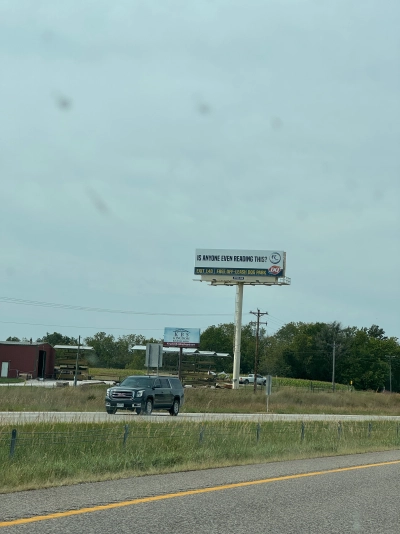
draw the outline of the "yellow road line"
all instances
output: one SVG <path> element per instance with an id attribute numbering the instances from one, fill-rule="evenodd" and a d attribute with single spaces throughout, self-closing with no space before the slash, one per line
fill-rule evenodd
<path id="1" fill-rule="evenodd" d="M 399 464 L 400 460 L 391 461 L 362 465 L 312 472 L 276 477 L 245 482 L 227 484 L 211 487 L 160 495 L 156 496 L 139 498 L 131 500 L 101 505 L 45 515 L 36 516 L 28 518 L 23 518 L 4 522 L 0 522 L 0 527 L 19 525 L 60 518 L 113 509 L 144 503 L 148 503 L 153 502 L 180 497 L 195 495 L 224 490 L 251 486 L 269 483 L 303 478 L 362 469 Z"/>

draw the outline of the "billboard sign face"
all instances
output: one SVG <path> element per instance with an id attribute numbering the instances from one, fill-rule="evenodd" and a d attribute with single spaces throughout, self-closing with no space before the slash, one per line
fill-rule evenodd
<path id="1" fill-rule="evenodd" d="M 166 327 L 164 330 L 164 336 L 163 347 L 173 347 L 194 348 L 198 347 L 200 343 L 200 329 L 194 328 L 178 328 Z"/>
<path id="2" fill-rule="evenodd" d="M 251 276 L 252 280 L 263 278 L 277 277 L 281 278 L 285 276 L 285 270 L 286 256 L 285 252 L 276 250 L 240 250 L 212 249 L 197 249 L 195 252 L 195 263 L 194 274 L 209 278 L 235 280 L 244 280 Z"/>

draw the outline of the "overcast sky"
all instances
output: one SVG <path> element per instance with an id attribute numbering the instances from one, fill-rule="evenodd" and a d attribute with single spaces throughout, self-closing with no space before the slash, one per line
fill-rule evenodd
<path id="1" fill-rule="evenodd" d="M 345 326 L 368 327 L 377 323 L 388 335 L 399 337 L 400 135 L 400 2 L 396 0 L 288 0 L 132 0 L 120 2 L 79 0 L 69 2 L 0 0 L 0 239 L 0 340 L 12 335 L 36 338 L 54 330 L 72 336 L 89 336 L 100 330 L 117 335 L 136 333 L 162 338 L 164 326 L 199 327 L 234 321 L 235 287 L 213 287 L 193 281 L 195 248 L 281 250 L 287 253 L 287 275 L 293 280 L 290 287 L 244 287 L 243 323 L 250 321 L 249 310 L 269 311 L 268 332 L 272 333 L 289 321 L 339 321 Z M 2 297 L 137 312 L 124 314 L 17 305 L 4 301 Z"/>

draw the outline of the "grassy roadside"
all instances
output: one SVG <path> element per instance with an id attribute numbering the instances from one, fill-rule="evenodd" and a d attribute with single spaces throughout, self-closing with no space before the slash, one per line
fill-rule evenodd
<path id="1" fill-rule="evenodd" d="M 0 492 L 7 492 L 152 474 L 244 464 L 367 452 L 400 448 L 400 424 L 395 422 L 345 422 L 341 423 L 307 422 L 265 422 L 259 428 L 255 422 L 182 422 L 178 425 L 171 424 L 171 420 L 154 425 L 134 416 L 128 427 L 118 422 L 106 423 L 68 423 L 3 424 L 0 429 Z M 274 413 L 316 413 L 337 414 L 400 415 L 400 394 L 387 395 L 370 392 L 313 392 L 303 389 L 282 386 L 270 396 L 269 409 Z M 87 411 L 104 411 L 105 385 L 92 385 L 85 387 L 51 388 L 9 385 L 0 387 L 0 411 L 73 411 L 77 413 Z M 264 389 L 254 394 L 252 387 L 237 390 L 196 388 L 186 388 L 183 412 L 222 413 L 266 413 L 266 398 Z M 14 455 L 10 458 L 11 437 L 13 428 L 17 431 Z"/>
<path id="2" fill-rule="evenodd" d="M 331 390 L 331 383 L 319 381 L 314 381 L 284 377 L 272 377 L 273 390 L 277 390 L 282 387 L 292 387 L 308 389 L 312 389 L 316 391 L 321 390 Z M 99 368 L 89 368 L 89 375 L 95 378 L 99 378 L 100 379 L 108 376 L 113 377 L 118 377 L 120 381 L 131 375 L 142 375 L 146 374 L 146 371 L 142 369 L 138 370 L 130 369 L 119 369 L 113 368 L 109 369 Z M 343 391 L 351 389 L 350 386 L 342 384 L 336 384 L 336 390 Z M 252 388 L 252 384 L 247 387 Z"/>
<path id="3" fill-rule="evenodd" d="M 244 422 L 182 423 L 178 425 L 163 423 L 153 425 L 138 418 L 128 427 L 115 423 L 88 424 L 84 423 L 28 424 L 18 427 L 14 455 L 10 458 L 10 442 L 12 426 L 3 426 L 0 430 L 0 493 L 95 481 L 115 479 L 150 474 L 194 470 L 224 466 L 277 461 L 394 449 L 400 446 L 399 423 L 389 422 L 362 423 L 358 422 L 335 423 L 315 422 L 300 423 L 272 422 L 260 424 Z"/>
<path id="4" fill-rule="evenodd" d="M 343 391 L 329 392 L 311 392 L 306 389 L 287 387 L 281 387 L 270 396 L 269 409 L 271 413 L 317 413 L 379 415 L 400 415 L 400 394 L 385 394 L 370 392 Z M 60 388 L 49 388 L 29 386 L 11 386 L 0 386 L 0 411 L 74 411 L 78 412 L 87 411 L 104 411 L 104 398 L 107 385 L 95 385 Z M 181 411 L 188 413 L 200 412 L 205 413 L 261 413 L 266 411 L 266 398 L 264 390 L 259 390 L 254 395 L 252 387 L 247 386 L 238 390 L 199 388 L 185 388 L 185 403 Z"/>

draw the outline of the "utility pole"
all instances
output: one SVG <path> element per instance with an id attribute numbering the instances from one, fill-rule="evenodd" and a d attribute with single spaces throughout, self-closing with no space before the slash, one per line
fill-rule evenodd
<path id="1" fill-rule="evenodd" d="M 260 318 L 265 315 L 268 315 L 268 312 L 261 312 L 257 307 L 257 312 L 250 311 L 250 313 L 257 316 L 256 327 L 256 347 L 255 354 L 254 375 L 254 392 L 256 392 L 257 388 L 257 377 L 258 365 L 259 343 L 259 330 L 260 324 L 264 324 L 267 325 L 267 322 L 264 322 L 260 323 Z"/>

